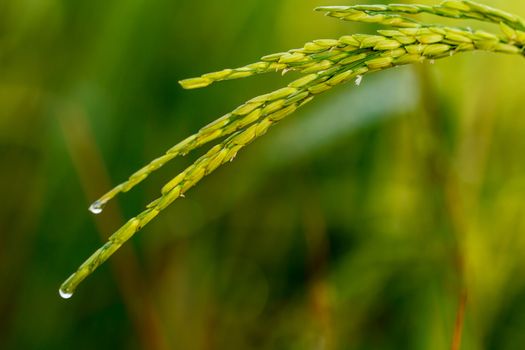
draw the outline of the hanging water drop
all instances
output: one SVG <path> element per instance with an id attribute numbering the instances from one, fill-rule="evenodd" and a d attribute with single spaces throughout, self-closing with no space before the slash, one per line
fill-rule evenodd
<path id="1" fill-rule="evenodd" d="M 103 207 L 105 204 L 105 203 L 98 200 L 97 200 L 89 207 L 89 211 L 94 214 L 99 214 L 103 211 Z"/>
<path id="2" fill-rule="evenodd" d="M 362 82 L 363 78 L 363 76 L 362 75 L 358 75 L 356 78 L 355 83 L 356 86 L 360 86 Z"/>
<path id="3" fill-rule="evenodd" d="M 68 299 L 72 297 L 73 293 L 63 291 L 62 289 L 59 289 L 59 295 L 64 299 Z"/>
<path id="4" fill-rule="evenodd" d="M 435 64 L 435 60 L 433 59 L 431 59 L 430 62 L 430 64 L 433 64 L 431 65 Z"/>

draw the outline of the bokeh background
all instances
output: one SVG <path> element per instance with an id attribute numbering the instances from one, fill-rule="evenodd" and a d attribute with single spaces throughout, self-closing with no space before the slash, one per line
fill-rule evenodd
<path id="1" fill-rule="evenodd" d="M 462 322 L 462 349 L 523 349 L 525 342 L 525 126 L 524 103 L 525 59 L 486 53 L 469 53 L 431 64 L 400 68 L 366 77 L 360 87 L 347 85 L 330 92 L 294 115 L 238 155 L 236 161 L 221 168 L 169 208 L 80 286 L 74 297 L 66 301 L 57 296 L 60 284 L 107 236 L 158 194 L 160 187 L 204 150 L 178 160 L 108 206 L 104 213 L 95 217 L 87 211 L 89 203 L 135 170 L 199 128 L 252 97 L 280 87 L 294 76 L 269 75 L 217 84 L 201 91 L 183 91 L 176 81 L 210 71 L 247 64 L 266 54 L 300 46 L 308 40 L 374 30 L 373 26 L 339 22 L 312 11 L 315 6 L 348 4 L 338 0 L 114 0 L 1 0 L 0 5 L 0 157 L 0 349 L 448 349 Z M 524 2 L 485 0 L 490 4 L 525 16 Z M 473 26 L 498 31 L 498 27 L 469 22 Z"/>

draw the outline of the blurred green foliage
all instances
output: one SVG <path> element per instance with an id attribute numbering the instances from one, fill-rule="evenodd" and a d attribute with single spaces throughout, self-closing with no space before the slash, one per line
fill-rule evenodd
<path id="1" fill-rule="evenodd" d="M 66 302 L 56 293 L 62 280 L 109 234 L 157 194 L 163 183 L 200 153 L 175 162 L 108 207 L 102 216 L 93 218 L 86 210 L 90 202 L 130 173 L 194 131 L 252 97 L 283 85 L 291 77 L 267 76 L 218 84 L 202 91 L 182 91 L 176 81 L 206 72 L 248 63 L 263 55 L 301 46 L 307 40 L 373 30 L 372 26 L 343 23 L 311 12 L 316 5 L 345 5 L 345 1 L 294 0 L 194 1 L 5 0 L 0 3 L 0 152 L 2 159 L 0 229 L 0 349 L 443 349 L 451 346 L 457 315 L 466 296 L 462 349 L 522 349 L 525 342 L 525 162 L 525 120 L 523 116 L 525 65 L 522 58 L 488 54 L 464 54 L 432 65 L 405 67 L 364 79 L 362 87 L 347 86 L 324 96 L 241 153 L 236 161 L 213 174 L 165 212 L 93 276 Z M 484 3 L 525 16 L 525 3 L 489 0 Z"/>

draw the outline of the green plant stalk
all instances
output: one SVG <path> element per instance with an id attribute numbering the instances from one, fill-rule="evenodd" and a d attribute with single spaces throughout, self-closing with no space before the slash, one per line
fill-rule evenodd
<path id="1" fill-rule="evenodd" d="M 210 124 L 172 148 L 166 153 L 135 173 L 125 182 L 117 186 L 94 203 L 90 209 L 97 214 L 104 204 L 118 193 L 127 191 L 142 181 L 151 173 L 178 155 L 183 155 L 209 142 L 223 137 L 227 138 L 211 149 L 163 187 L 159 198 L 149 204 L 143 212 L 131 219 L 111 236 L 106 243 L 88 258 L 61 286 L 60 293 L 63 297 L 70 297 L 80 283 L 136 233 L 179 197 L 220 166 L 232 160 L 239 151 L 257 138 L 265 134 L 267 130 L 321 93 L 329 90 L 336 86 L 370 73 L 403 65 L 448 57 L 460 52 L 478 50 L 523 55 L 523 44 L 508 37 L 504 39 L 486 32 L 447 27 L 417 25 L 412 27 L 402 27 L 395 30 L 380 30 L 378 35 L 368 35 L 358 34 L 345 36 L 337 40 L 321 40 L 306 44 L 304 48 L 264 57 L 262 62 L 266 63 L 274 69 L 297 69 L 306 74 L 283 88 L 250 100 L 233 111 Z M 229 76 L 219 72 L 180 82 L 186 88 L 198 88 L 218 81 L 243 76 Z M 243 67 L 252 75 L 265 72 L 262 68 L 249 71 L 254 65 Z M 365 7 L 379 9 L 382 5 Z M 201 83 L 205 78 L 207 84 Z"/>
<path id="2" fill-rule="evenodd" d="M 344 66 L 329 74 L 323 73 L 319 74 L 319 79 L 314 80 L 286 96 L 274 101 L 265 107 L 266 111 L 260 111 L 266 116 L 244 130 L 238 131 L 219 144 L 210 149 L 207 153 L 165 185 L 161 192 L 162 196 L 150 203 L 144 211 L 130 220 L 111 236 L 105 244 L 91 255 L 62 285 L 60 289 L 60 294 L 65 297 L 71 296 L 78 285 L 99 266 L 109 258 L 116 250 L 176 199 L 182 196 L 205 176 L 211 173 L 220 166 L 234 159 L 238 151 L 265 133 L 270 127 L 313 99 L 318 94 L 346 81 L 369 71 L 365 62 L 360 62 L 353 71 Z M 301 84 L 297 80 L 295 84 Z"/>
<path id="3" fill-rule="evenodd" d="M 519 17 L 501 10 L 471 1 L 453 0 L 445 0 L 441 4 L 432 6 L 415 4 L 364 5 L 346 6 L 324 6 L 316 8 L 316 11 L 326 11 L 328 16 L 339 18 L 351 21 L 360 21 L 359 17 L 364 16 L 376 18 L 376 22 L 386 24 L 380 17 L 399 13 L 412 15 L 426 13 L 448 18 L 461 19 L 470 19 L 494 23 L 498 24 L 503 23 L 513 29 L 520 31 L 525 31 L 525 21 Z"/>
<path id="4" fill-rule="evenodd" d="M 281 69 L 298 70 L 308 75 L 301 82 L 316 78 L 316 72 L 330 70 L 362 58 L 375 52 L 390 53 L 394 57 L 397 49 L 405 50 L 403 58 L 395 57 L 398 63 L 407 60 L 412 63 L 428 56 L 416 57 L 409 56 L 436 49 L 439 44 L 452 45 L 453 49 L 449 50 L 449 55 L 461 51 L 481 50 L 508 53 L 519 53 L 522 48 L 492 34 L 481 31 L 474 32 L 462 29 L 445 27 L 422 27 L 418 28 L 403 28 L 396 30 L 378 30 L 379 35 L 368 35 L 360 34 L 344 36 L 337 40 L 333 39 L 318 40 L 308 43 L 302 48 L 263 57 L 263 61 L 236 69 L 250 74 L 245 77 L 266 72 L 252 68 L 260 63 Z M 154 160 L 130 176 L 128 180 L 120 184 L 93 203 L 91 210 L 97 214 L 105 204 L 120 192 L 127 192 L 169 161 L 180 155 L 185 155 L 191 151 L 207 143 L 235 132 L 255 121 L 261 116 L 256 113 L 265 108 L 272 98 L 288 91 L 290 87 L 252 99 L 231 112 L 211 123 L 173 147 L 160 157 Z M 237 75 L 227 75 L 221 71 L 181 81 L 183 87 L 190 89 L 206 86 L 219 81 L 233 79 Z M 291 63 L 290 56 L 296 57 Z M 227 70 L 233 72 L 237 70 Z"/>

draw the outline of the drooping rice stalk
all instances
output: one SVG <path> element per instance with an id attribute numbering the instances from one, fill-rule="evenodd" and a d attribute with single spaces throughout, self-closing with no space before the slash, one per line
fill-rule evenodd
<path id="1" fill-rule="evenodd" d="M 119 193 L 128 191 L 141 182 L 150 174 L 177 156 L 186 154 L 210 142 L 225 138 L 169 182 L 162 188 L 160 197 L 149 204 L 143 212 L 131 219 L 112 235 L 105 244 L 89 257 L 61 286 L 60 293 L 63 297 L 70 297 L 80 282 L 111 256 L 124 243 L 174 201 L 198 183 L 202 178 L 229 161 L 245 146 L 266 133 L 268 129 L 320 94 L 348 81 L 355 80 L 357 84 L 365 74 L 403 65 L 444 58 L 466 51 L 484 51 L 524 55 L 525 22 L 517 16 L 469 1 L 448 1 L 436 6 L 412 5 L 376 5 L 319 7 L 317 11 L 325 11 L 327 15 L 345 20 L 384 24 L 395 29 L 379 30 L 377 35 L 356 34 L 334 39 L 315 40 L 306 44 L 301 48 L 263 57 L 260 61 L 240 68 L 224 70 L 181 81 L 182 87 L 188 89 L 204 87 L 219 81 L 241 78 L 269 72 L 282 71 L 297 71 L 305 75 L 281 89 L 251 99 L 234 110 L 201 129 L 173 147 L 164 154 L 130 176 L 128 180 L 120 184 L 97 200 L 89 209 L 94 213 L 100 213 L 104 205 Z M 483 31 L 421 23 L 405 16 L 424 12 L 459 19 L 475 19 L 500 24 L 504 37 Z"/>
<path id="2" fill-rule="evenodd" d="M 397 24 L 395 20 L 397 14 L 409 14 L 411 15 L 425 13 L 456 19 L 470 19 L 477 20 L 499 24 L 502 23 L 515 30 L 521 31 L 525 31 L 525 21 L 519 17 L 509 13 L 481 4 L 472 1 L 450 0 L 445 0 L 441 4 L 432 6 L 415 4 L 364 5 L 346 6 L 325 6 L 316 8 L 317 11 L 325 11 L 328 16 L 339 18 L 350 21 L 361 21 L 365 22 L 386 24 L 394 26 L 403 26 Z"/>

